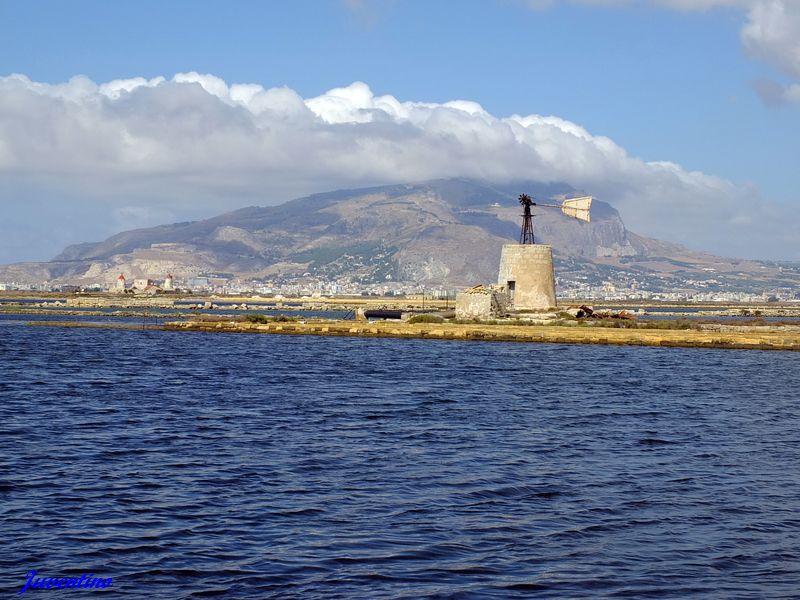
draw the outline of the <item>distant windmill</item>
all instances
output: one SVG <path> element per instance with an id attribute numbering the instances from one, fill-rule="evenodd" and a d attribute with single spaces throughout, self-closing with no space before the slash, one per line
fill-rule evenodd
<path id="1" fill-rule="evenodd" d="M 566 199 L 559 205 L 553 204 L 537 204 L 528 194 L 521 194 L 519 197 L 520 204 L 524 207 L 523 222 L 520 238 L 520 244 L 535 244 L 533 229 L 533 215 L 531 212 L 531 206 L 538 206 L 552 208 L 560 208 L 563 214 L 569 217 L 590 223 L 590 209 L 592 201 L 592 196 Z"/>

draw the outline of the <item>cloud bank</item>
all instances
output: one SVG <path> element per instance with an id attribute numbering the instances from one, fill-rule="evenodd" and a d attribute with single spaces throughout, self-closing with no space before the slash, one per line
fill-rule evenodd
<path id="1" fill-rule="evenodd" d="M 252 204 L 267 204 L 312 192 L 382 183 L 409 182 L 444 177 L 464 177 L 502 181 L 527 180 L 567 182 L 617 206 L 631 229 L 641 233 L 732 256 L 798 258 L 794 235 L 798 222 L 792 211 L 760 200 L 755 193 L 715 176 L 685 170 L 670 161 L 647 162 L 632 156 L 608 137 L 595 136 L 577 124 L 552 116 L 533 115 L 496 117 L 474 102 L 459 99 L 443 104 L 400 100 L 390 95 L 376 95 L 361 81 L 306 100 L 289 87 L 266 89 L 256 84 L 229 84 L 214 75 L 180 73 L 171 78 L 125 79 L 98 84 L 81 75 L 58 85 L 35 82 L 20 74 L 0 78 L 0 189 L 5 213 L 23 215 L 30 204 L 37 220 L 57 231 L 43 206 L 77 198 L 103 227 L 118 230 L 179 218 L 206 215 Z"/>

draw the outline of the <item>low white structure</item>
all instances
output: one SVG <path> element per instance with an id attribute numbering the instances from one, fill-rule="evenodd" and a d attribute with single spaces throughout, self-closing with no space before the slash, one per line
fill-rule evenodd
<path id="1" fill-rule="evenodd" d="M 455 318 L 468 320 L 473 319 L 483 320 L 506 315 L 510 308 L 510 301 L 505 289 L 500 286 L 488 286 L 478 285 L 456 295 Z"/>

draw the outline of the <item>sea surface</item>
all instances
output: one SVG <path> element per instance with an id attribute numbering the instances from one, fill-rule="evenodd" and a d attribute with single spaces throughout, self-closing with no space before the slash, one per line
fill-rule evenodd
<path id="1" fill-rule="evenodd" d="M 800 353 L 200 333 L 28 326 L 18 314 L 0 318 L 0 589 L 2 597 L 53 597 L 57 590 L 21 590 L 31 570 L 48 577 L 94 576 L 113 579 L 113 589 L 59 592 L 71 596 L 110 593 L 131 598 L 799 598 L 800 583 Z"/>

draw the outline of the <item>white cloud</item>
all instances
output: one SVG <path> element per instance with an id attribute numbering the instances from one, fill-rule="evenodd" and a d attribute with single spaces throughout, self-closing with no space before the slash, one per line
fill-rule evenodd
<path id="1" fill-rule="evenodd" d="M 130 79 L 113 80 L 99 86 L 98 91 L 103 95 L 113 99 L 119 99 L 120 95 L 125 92 L 130 92 L 138 87 L 146 86 L 147 87 L 154 87 L 164 81 L 164 77 L 158 77 L 148 80 L 141 77 Z"/>
<path id="2" fill-rule="evenodd" d="M 796 84 L 784 85 L 774 81 L 765 79 L 761 79 L 754 82 L 754 88 L 756 91 L 767 104 L 777 106 L 787 104 L 800 103 L 800 84 Z"/>
<path id="3" fill-rule="evenodd" d="M 34 82 L 19 74 L 0 79 L 0 185 L 18 188 L 47 185 L 53 193 L 96 199 L 99 212 L 134 216 L 138 226 L 165 214 L 207 214 L 253 203 L 266 204 L 312 192 L 347 187 L 455 176 L 504 180 L 566 181 L 616 205 L 633 231 L 731 255 L 799 258 L 792 239 L 798 224 L 794 212 L 765 204 L 753 193 L 715 176 L 687 171 L 672 162 L 646 162 L 631 156 L 611 139 L 593 134 L 576 124 L 551 115 L 495 117 L 474 101 L 457 100 L 441 104 L 399 100 L 391 95 L 377 96 L 360 81 L 307 100 L 286 87 L 266 89 L 256 84 L 229 84 L 214 75 L 183 73 L 171 78 L 116 80 L 99 85 L 82 76 L 58 85 Z M 745 228 L 748 218 L 758 225 Z"/>
<path id="4" fill-rule="evenodd" d="M 644 4 L 687 12 L 696 12 L 719 8 L 733 8 L 747 11 L 747 20 L 740 33 L 742 44 L 745 50 L 749 55 L 772 65 L 794 80 L 800 79 L 800 0 L 519 0 L 525 5 L 536 10 L 543 10 L 561 3 L 606 7 L 622 7 Z M 765 96 L 768 101 L 785 103 L 800 102 L 797 86 L 800 82 L 783 86 L 779 94 L 772 90 Z M 761 93 L 764 87 L 763 83 L 756 87 Z"/>
<path id="5" fill-rule="evenodd" d="M 796 0 L 764 0 L 754 3 L 750 10 L 747 23 L 741 31 L 742 43 L 749 54 L 775 65 L 792 78 L 800 78 L 800 3 Z"/>

